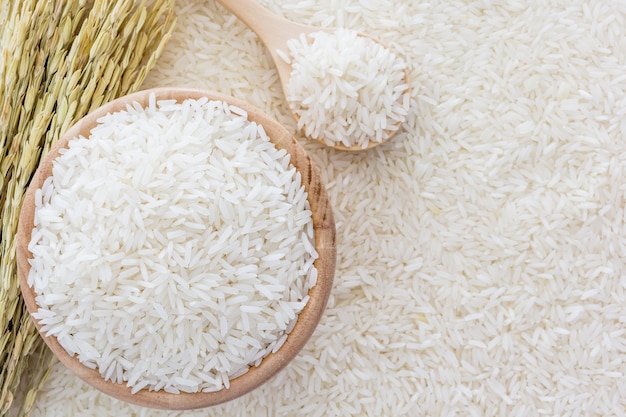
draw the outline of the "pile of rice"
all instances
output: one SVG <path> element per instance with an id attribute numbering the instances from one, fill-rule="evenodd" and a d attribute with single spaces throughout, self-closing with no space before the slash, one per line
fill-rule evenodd
<path id="1" fill-rule="evenodd" d="M 56 336 L 62 347 L 88 367 L 98 369 L 105 379 L 129 385 L 134 393 L 144 388 L 175 393 L 220 390 L 282 346 L 308 299 L 308 291 L 315 283 L 317 276 L 312 215 L 299 172 L 290 164 L 287 152 L 274 147 L 261 126 L 248 120 L 245 111 L 221 101 L 197 100 L 156 100 L 153 93 L 146 109 L 136 104 L 100 119 L 88 138 L 74 138 L 54 161 L 52 174 L 36 194 L 35 224 L 29 248 L 33 256 L 28 282 L 37 294 L 38 311 L 33 315 L 40 320 L 44 334 Z"/>
<path id="2" fill-rule="evenodd" d="M 287 99 L 298 120 L 298 127 L 308 137 L 319 140 L 330 146 L 340 145 L 346 147 L 367 148 L 372 142 L 379 143 L 391 135 L 406 118 L 409 104 L 408 86 L 405 79 L 406 63 L 385 46 L 367 37 L 361 36 L 355 30 L 338 29 L 329 33 L 322 30 L 287 41 L 288 52 L 278 50 L 280 57 L 293 66 L 287 86 Z"/>
<path id="3" fill-rule="evenodd" d="M 319 326 L 300 354 L 268 384 L 230 403 L 191 413 L 167 413 L 126 405 L 93 391 L 58 365 L 37 402 L 35 416 L 303 416 L 623 416 L 626 412 L 626 188 L 626 3 L 614 0 L 554 0 L 547 2 L 464 0 L 432 1 L 382 0 L 263 0 L 264 4 L 295 21 L 330 27 L 346 27 L 373 35 L 407 59 L 412 82 L 411 107 L 408 120 L 394 139 L 364 153 L 339 152 L 299 136 L 320 170 L 337 220 L 337 268 L 333 292 Z M 202 86 L 245 98 L 297 131 L 268 53 L 252 32 L 212 1 L 180 0 L 178 29 L 146 85 Z"/>

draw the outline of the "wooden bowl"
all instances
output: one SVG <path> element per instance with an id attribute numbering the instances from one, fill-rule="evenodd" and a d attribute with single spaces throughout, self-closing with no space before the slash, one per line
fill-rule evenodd
<path id="1" fill-rule="evenodd" d="M 108 103 L 84 117 L 66 132 L 41 162 L 26 193 L 20 217 L 17 238 L 17 256 L 20 287 L 27 307 L 31 315 L 38 310 L 33 289 L 26 284 L 30 266 L 28 259 L 33 257 L 28 248 L 33 227 L 35 192 L 51 174 L 53 161 L 59 154 L 60 149 L 68 146 L 68 141 L 80 135 L 89 138 L 91 129 L 97 124 L 97 119 L 109 113 L 125 109 L 127 103 L 136 102 L 146 106 L 151 91 L 156 94 L 157 99 L 178 99 L 207 97 L 212 100 L 226 101 L 247 111 L 249 119 L 262 125 L 270 139 L 277 148 L 285 149 L 291 156 L 291 162 L 301 174 L 311 207 L 315 233 L 315 247 L 319 255 L 315 263 L 318 273 L 317 283 L 309 292 L 310 299 L 299 316 L 296 324 L 283 346 L 276 352 L 265 357 L 258 367 L 251 367 L 247 373 L 232 380 L 229 388 L 210 393 L 188 393 L 172 394 L 161 391 L 142 390 L 135 394 L 131 394 L 131 389 L 124 384 L 113 383 L 104 379 L 99 372 L 82 365 L 77 358 L 68 354 L 54 336 L 47 337 L 40 333 L 44 340 L 59 360 L 77 376 L 100 391 L 121 400 L 147 407 L 174 410 L 195 409 L 214 405 L 234 399 L 256 388 L 271 378 L 296 356 L 312 334 L 319 321 L 327 302 L 333 282 L 336 258 L 335 227 L 332 210 L 318 171 L 307 154 L 285 128 L 259 110 L 240 100 L 213 92 L 190 89 L 152 89 L 131 94 Z M 42 326 L 33 317 L 37 330 Z"/>

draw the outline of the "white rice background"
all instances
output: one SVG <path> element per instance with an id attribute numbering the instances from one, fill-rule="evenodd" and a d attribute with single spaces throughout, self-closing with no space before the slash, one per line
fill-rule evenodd
<path id="1" fill-rule="evenodd" d="M 271 8 L 293 20 L 325 26 L 344 26 L 376 36 L 407 58 L 413 83 L 411 116 L 395 139 L 370 151 L 354 154 L 334 151 L 312 142 L 303 142 L 320 168 L 333 205 L 338 231 L 338 263 L 334 291 L 320 325 L 301 353 L 268 384 L 235 401 L 205 410 L 169 413 L 131 406 L 98 393 L 57 365 L 37 401 L 34 416 L 523 416 L 626 416 L 626 28 L 626 3 L 620 0 L 488 1 L 328 0 L 265 0 Z M 275 70 L 256 35 L 211 0 L 180 0 L 178 29 L 145 87 L 176 85 L 211 88 L 251 101 L 295 131 Z"/>

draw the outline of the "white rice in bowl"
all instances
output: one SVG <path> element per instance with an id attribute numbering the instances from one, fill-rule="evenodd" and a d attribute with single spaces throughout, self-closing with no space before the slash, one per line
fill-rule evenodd
<path id="1" fill-rule="evenodd" d="M 157 101 L 152 94 L 148 106 L 133 105 L 100 119 L 88 138 L 76 137 L 54 162 L 52 174 L 36 194 L 35 223 L 29 247 L 32 256 L 28 284 L 34 289 L 39 310 L 33 316 L 41 322 L 43 334 L 55 336 L 62 347 L 90 368 L 97 368 L 104 379 L 129 385 L 134 393 L 142 389 L 163 390 L 170 393 L 219 391 L 282 346 L 308 300 L 308 291 L 317 281 L 312 214 L 300 176 L 286 151 L 275 148 L 260 125 L 248 120 L 245 111 L 221 101 L 198 99 Z"/>
<path id="2" fill-rule="evenodd" d="M 406 62 L 383 45 L 352 30 L 346 29 L 337 29 L 330 33 L 322 30 L 287 41 L 288 51 L 278 51 L 279 56 L 292 67 L 286 93 L 288 102 L 298 121 L 298 126 L 307 136 L 332 146 L 367 148 L 371 143 L 380 143 L 398 129 L 397 125 L 406 119 L 409 107 L 409 88 L 405 78 Z"/>

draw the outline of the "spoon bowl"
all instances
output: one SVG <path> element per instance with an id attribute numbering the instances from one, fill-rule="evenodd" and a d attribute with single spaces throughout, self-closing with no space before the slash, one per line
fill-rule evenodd
<path id="1" fill-rule="evenodd" d="M 319 255 L 314 264 L 318 272 L 317 284 L 309 290 L 309 300 L 299 315 L 296 324 L 281 348 L 265 357 L 258 367 L 251 366 L 248 372 L 230 381 L 230 387 L 216 392 L 208 392 L 171 394 L 164 391 L 150 391 L 144 389 L 132 395 L 130 387 L 105 380 L 97 369 L 88 368 L 74 356 L 69 355 L 54 336 L 40 335 L 59 360 L 76 375 L 97 389 L 117 399 L 147 407 L 171 410 L 195 409 L 214 405 L 228 401 L 247 393 L 264 383 L 289 363 L 303 347 L 313 332 L 325 308 L 332 286 L 336 259 L 335 226 L 329 200 L 317 170 L 310 158 L 289 132 L 277 122 L 247 103 L 221 94 L 193 89 L 153 89 L 131 94 L 108 103 L 83 118 L 64 134 L 41 162 L 26 193 L 20 216 L 17 237 L 17 261 L 19 282 L 25 303 L 31 315 L 39 309 L 34 290 L 27 283 L 30 267 L 29 259 L 33 258 L 28 248 L 34 226 L 35 193 L 52 173 L 53 162 L 67 146 L 70 140 L 80 135 L 88 138 L 92 128 L 96 126 L 98 119 L 109 113 L 124 110 L 128 104 L 138 103 L 142 106 L 147 106 L 151 93 L 155 93 L 157 100 L 171 100 L 198 99 L 206 96 L 211 100 L 224 101 L 246 111 L 249 120 L 262 126 L 273 144 L 278 148 L 286 150 L 291 156 L 290 161 L 301 174 L 301 180 L 307 192 L 312 214 L 315 237 L 315 248 Z M 41 331 L 42 325 L 38 320 L 33 318 L 36 328 Z"/>
<path id="2" fill-rule="evenodd" d="M 307 36 L 314 33 L 323 32 L 330 34 L 334 33 L 336 29 L 332 28 L 324 28 L 302 24 L 288 20 L 272 12 L 253 0 L 216 0 L 254 31 L 261 39 L 269 51 L 278 72 L 283 92 L 287 98 L 289 94 L 288 87 L 292 72 L 292 65 L 284 60 L 279 51 L 289 53 L 288 42 L 292 39 L 297 39 L 303 35 Z M 399 130 L 404 120 L 393 123 L 392 128 L 387 130 L 386 135 L 381 141 L 370 141 L 366 147 L 358 145 L 348 146 L 338 143 L 331 145 L 336 149 L 346 151 L 358 151 L 375 147 L 388 140 Z M 405 68 L 404 73 L 404 82 L 408 87 L 404 94 L 410 94 L 411 90 L 410 76 Z M 358 36 L 375 42 L 387 49 L 389 48 L 377 40 L 365 34 L 358 33 Z M 295 119 L 299 122 L 299 117 L 295 112 L 288 100 L 289 107 Z M 330 146 L 321 139 L 317 139 L 321 143 Z"/>

